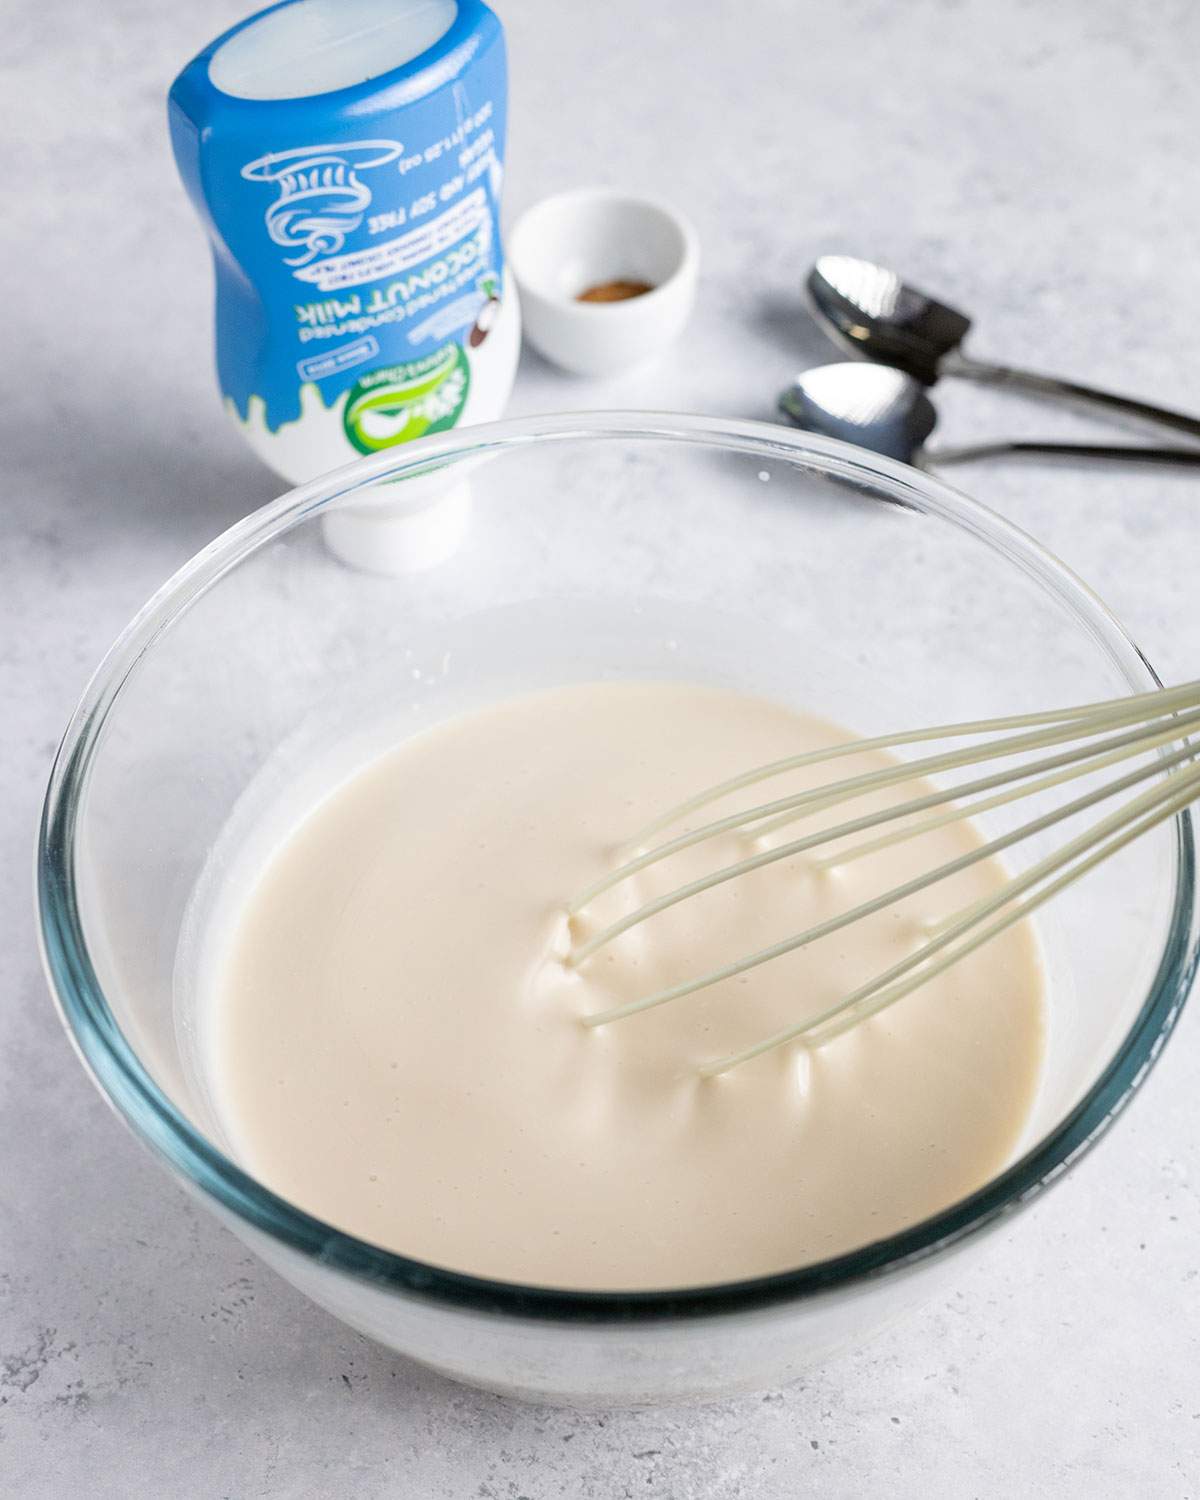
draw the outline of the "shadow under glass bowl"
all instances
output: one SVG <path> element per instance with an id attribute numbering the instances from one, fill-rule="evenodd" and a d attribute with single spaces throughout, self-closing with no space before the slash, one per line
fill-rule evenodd
<path id="1" fill-rule="evenodd" d="M 784 1380 L 939 1292 L 965 1253 L 1093 1145 L 1145 1077 L 1185 999 L 1198 954 L 1192 823 L 1182 815 L 1055 900 L 1039 930 L 1049 982 L 1051 1016 L 1043 1087 L 1018 1157 L 978 1191 L 925 1221 L 840 1257 L 753 1281 L 635 1293 L 577 1292 L 463 1276 L 365 1243 L 288 1204 L 229 1156 L 198 1067 L 194 1011 L 205 950 L 198 914 L 230 851 L 282 788 L 294 788 L 350 736 L 388 743 L 512 692 L 603 678 L 679 679 L 725 685 L 816 711 L 863 734 L 1087 701 L 1156 686 L 1155 674 L 1103 606 L 1070 572 L 1016 529 L 930 476 L 834 442 L 761 424 L 669 415 L 611 413 L 524 419 L 437 436 L 369 459 L 281 498 L 223 534 L 165 585 L 119 638 L 96 673 L 63 739 L 48 791 L 37 858 L 44 963 L 69 1033 L 100 1091 L 176 1177 L 284 1276 L 352 1326 L 453 1378 L 536 1399 L 616 1405 L 707 1394 Z M 346 526 L 386 531 L 389 556 L 413 559 L 404 576 L 369 575 L 340 565 L 321 538 Z M 428 545 L 449 506 L 450 530 Z"/>

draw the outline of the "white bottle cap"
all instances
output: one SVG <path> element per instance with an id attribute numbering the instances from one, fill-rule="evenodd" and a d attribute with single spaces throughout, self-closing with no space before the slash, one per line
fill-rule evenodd
<path id="1" fill-rule="evenodd" d="M 342 562 L 364 571 L 397 576 L 432 570 L 454 555 L 468 531 L 471 509 L 471 489 L 467 480 L 447 488 L 443 477 L 435 494 L 429 495 L 422 480 L 414 481 L 424 491 L 419 498 L 412 495 L 410 485 L 382 486 L 370 502 L 337 507 L 322 516 L 324 539 L 331 550 Z"/>
<path id="2" fill-rule="evenodd" d="M 405 65 L 440 40 L 454 22 L 457 9 L 455 0 L 296 0 L 292 5 L 272 7 L 235 32 L 213 55 L 208 73 L 213 86 L 234 97 L 265 100 L 309 97 L 353 86 Z"/>

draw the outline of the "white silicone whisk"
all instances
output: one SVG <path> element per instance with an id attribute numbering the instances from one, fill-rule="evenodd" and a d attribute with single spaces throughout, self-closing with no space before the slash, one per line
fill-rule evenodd
<path id="1" fill-rule="evenodd" d="M 577 917 L 600 896 L 651 866 L 726 832 L 760 837 L 823 811 L 910 781 L 1015 758 L 1014 764 L 768 847 L 658 896 L 571 947 L 565 962 L 578 968 L 628 930 L 702 891 L 774 863 L 836 845 L 815 859 L 822 868 L 838 867 L 942 826 L 1060 786 L 1127 760 L 1139 761 L 1133 768 L 932 869 L 796 934 L 651 994 L 583 1018 L 588 1027 L 611 1023 L 685 997 L 797 950 L 1116 797 L 1119 805 L 987 896 L 946 915 L 918 950 L 809 1018 L 703 1067 L 705 1076 L 716 1075 L 791 1041 L 817 1047 L 901 999 L 1020 920 L 1151 828 L 1178 814 L 1200 794 L 1199 749 L 1187 737 L 1200 730 L 1200 681 L 1173 688 L 1057 710 L 966 722 L 863 739 L 779 760 L 710 787 L 664 814 L 631 840 L 632 856 L 569 902 L 568 915 Z M 803 790 L 664 836 L 714 802 L 784 773 L 862 753 L 941 740 L 966 740 L 972 743 Z"/>

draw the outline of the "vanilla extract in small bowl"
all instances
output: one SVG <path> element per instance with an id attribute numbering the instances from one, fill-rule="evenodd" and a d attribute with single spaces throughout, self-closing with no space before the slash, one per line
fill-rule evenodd
<path id="1" fill-rule="evenodd" d="M 522 215 L 508 236 L 507 255 L 520 295 L 524 335 L 529 345 L 549 361 L 577 375 L 609 376 L 634 367 L 660 354 L 683 330 L 695 300 L 699 259 L 695 232 L 681 215 L 663 204 L 607 188 L 584 188 L 565 192 L 539 202 Z M 617 310 L 596 311 L 609 304 Z"/>
<path id="2" fill-rule="evenodd" d="M 576 301 L 587 303 L 604 303 L 624 301 L 642 296 L 655 289 L 652 284 L 645 281 L 619 278 L 590 286 L 576 296 Z"/>

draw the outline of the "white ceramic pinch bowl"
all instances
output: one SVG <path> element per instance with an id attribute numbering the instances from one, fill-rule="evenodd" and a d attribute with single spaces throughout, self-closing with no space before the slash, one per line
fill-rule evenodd
<path id="1" fill-rule="evenodd" d="M 604 188 L 572 190 L 540 201 L 521 216 L 508 238 L 507 257 L 520 291 L 525 338 L 548 360 L 573 373 L 597 376 L 612 375 L 652 358 L 673 341 L 683 329 L 695 301 L 699 260 L 696 236 L 686 219 L 661 202 Z M 579 295 L 590 287 L 617 280 L 646 282 L 652 290 L 620 301 L 580 302 Z"/>

